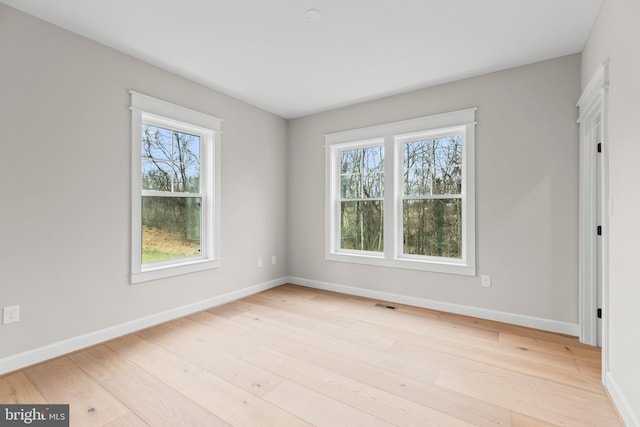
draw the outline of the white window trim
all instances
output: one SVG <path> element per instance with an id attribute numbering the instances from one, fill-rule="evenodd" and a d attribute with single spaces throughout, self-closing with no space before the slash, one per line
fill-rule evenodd
<path id="1" fill-rule="evenodd" d="M 131 237 L 131 284 L 216 268 L 220 266 L 220 142 L 222 120 L 213 116 L 176 105 L 130 90 L 131 98 L 132 126 L 132 196 Z M 167 124 L 196 133 L 204 138 L 202 143 L 201 162 L 205 162 L 201 179 L 204 206 L 202 212 L 201 235 L 204 236 L 202 249 L 203 255 L 199 257 L 185 258 L 146 265 L 142 265 L 142 253 L 141 196 L 150 192 L 142 191 L 141 150 L 140 141 L 143 121 L 156 123 L 160 125 Z"/>
<path id="2" fill-rule="evenodd" d="M 349 256 L 361 256 L 369 259 L 376 259 L 383 258 L 383 254 L 377 252 L 346 249 L 339 248 L 338 244 L 334 244 L 334 253 L 338 255 Z M 384 138 L 377 138 L 348 144 L 347 149 L 353 149 L 384 146 L 385 142 Z M 331 162 L 332 174 L 336 180 L 339 174 L 335 168 L 339 162 L 340 149 L 336 149 L 331 155 L 335 157 Z M 340 232 L 339 227 L 332 227 L 331 232 L 331 242 L 340 242 Z M 336 201 L 340 200 L 337 182 L 332 180 L 332 200 Z M 334 219 L 340 217 L 340 202 L 332 203 L 332 213 Z M 386 159 L 385 161 L 385 171 L 386 169 Z M 384 190 L 386 193 L 386 184 Z M 340 146 L 341 149 L 346 147 Z"/>
<path id="3" fill-rule="evenodd" d="M 325 260 L 446 273 L 476 276 L 475 229 L 475 115 L 477 107 L 458 111 L 329 134 L 325 135 Z M 462 159 L 463 163 L 462 196 L 462 255 L 460 259 L 421 256 L 402 254 L 401 192 L 402 188 L 402 142 L 418 135 L 438 136 L 454 132 L 463 134 Z M 339 151 L 348 148 L 377 145 L 385 146 L 385 169 L 384 236 L 385 245 L 384 253 L 343 250 L 339 248 L 339 208 L 337 204 L 339 184 L 337 171 Z"/>

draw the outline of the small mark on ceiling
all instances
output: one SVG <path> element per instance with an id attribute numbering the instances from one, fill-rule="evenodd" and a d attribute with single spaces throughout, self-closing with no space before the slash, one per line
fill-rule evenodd
<path id="1" fill-rule="evenodd" d="M 309 9 L 307 10 L 306 10 L 304 15 L 306 20 L 310 22 L 317 22 L 321 20 L 322 19 L 322 15 L 320 11 L 316 9 Z"/>

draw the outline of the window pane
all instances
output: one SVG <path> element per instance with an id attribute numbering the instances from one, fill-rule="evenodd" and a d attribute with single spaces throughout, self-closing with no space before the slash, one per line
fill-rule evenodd
<path id="1" fill-rule="evenodd" d="M 341 176 L 341 198 L 346 199 L 360 198 L 362 193 L 361 189 L 362 187 L 360 174 L 354 174 L 350 175 L 345 175 Z"/>
<path id="2" fill-rule="evenodd" d="M 341 198 L 375 198 L 383 196 L 384 176 L 384 148 L 381 146 L 376 146 L 350 150 L 345 150 L 340 153 L 341 165 L 340 163 Z"/>
<path id="3" fill-rule="evenodd" d="M 461 258 L 462 249 L 462 230 L 461 226 L 462 208 L 462 199 L 429 199 L 427 200 L 403 200 L 403 234 L 404 240 L 403 253 L 410 254 L 456 258 Z"/>
<path id="4" fill-rule="evenodd" d="M 172 134 L 171 130 L 146 124 L 142 124 L 142 159 L 153 159 L 167 162 L 172 159 Z"/>
<path id="5" fill-rule="evenodd" d="M 185 182 L 184 191 L 187 192 L 200 193 L 200 168 L 199 164 L 196 165 L 186 165 L 184 169 L 185 178 Z"/>
<path id="6" fill-rule="evenodd" d="M 171 164 L 167 162 L 153 159 L 142 159 L 142 188 L 146 190 L 167 191 L 171 191 L 172 175 Z"/>
<path id="7" fill-rule="evenodd" d="M 341 249 L 347 249 L 382 252 L 383 250 L 383 201 L 352 201 L 352 202 L 341 202 Z"/>
<path id="8" fill-rule="evenodd" d="M 187 257 L 199 256 L 201 252 L 200 232 L 201 216 L 201 197 L 160 197 L 142 196 L 142 263 L 154 262 Z"/>
<path id="9" fill-rule="evenodd" d="M 410 142 L 404 144 L 404 195 L 460 194 L 462 181 L 462 135 L 453 135 L 444 137 L 418 140 Z"/>
<path id="10" fill-rule="evenodd" d="M 200 157 L 199 153 L 200 149 L 200 137 L 182 132 L 173 131 L 174 141 L 174 157 L 173 159 L 175 179 L 174 191 L 185 192 L 199 192 L 199 171 Z"/>
<path id="11" fill-rule="evenodd" d="M 199 136 L 146 124 L 142 125 L 142 189 L 151 190 L 177 192 L 200 192 L 200 140 Z"/>

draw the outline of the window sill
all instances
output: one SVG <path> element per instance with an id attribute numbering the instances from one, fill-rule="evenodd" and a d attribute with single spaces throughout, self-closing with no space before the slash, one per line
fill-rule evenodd
<path id="1" fill-rule="evenodd" d="M 220 260 L 197 260 L 178 264 L 166 265 L 149 268 L 145 268 L 139 272 L 131 273 L 131 284 L 133 284 L 170 277 L 201 271 L 218 268 L 220 267 Z"/>
<path id="2" fill-rule="evenodd" d="M 369 256 L 357 254 L 331 253 L 327 253 L 324 258 L 329 261 L 334 261 L 386 267 L 434 272 L 470 276 L 476 276 L 476 271 L 475 267 L 462 262 L 434 261 L 429 261 L 397 258 L 393 259 L 389 259 L 378 256 Z"/>

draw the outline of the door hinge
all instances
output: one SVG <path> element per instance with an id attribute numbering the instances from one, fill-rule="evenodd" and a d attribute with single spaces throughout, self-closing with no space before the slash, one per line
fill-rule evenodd
<path id="1" fill-rule="evenodd" d="M 597 235 L 600 236 L 602 235 L 602 226 L 597 226 Z"/>
<path id="2" fill-rule="evenodd" d="M 602 143 L 598 143 L 597 146 L 597 152 L 600 153 L 602 152 Z"/>
<path id="3" fill-rule="evenodd" d="M 601 319 L 602 317 L 602 310 L 603 309 L 599 308 L 597 310 L 597 318 Z"/>

